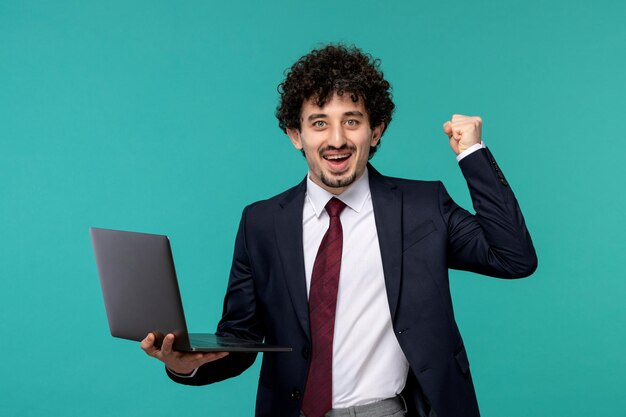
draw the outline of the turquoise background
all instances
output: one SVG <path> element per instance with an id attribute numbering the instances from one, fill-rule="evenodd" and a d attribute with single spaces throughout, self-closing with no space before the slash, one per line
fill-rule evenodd
<path id="1" fill-rule="evenodd" d="M 273 114 L 283 71 L 308 50 L 325 42 L 352 42 L 382 59 L 384 72 L 393 85 L 397 111 L 373 164 L 386 175 L 443 180 L 457 202 L 471 208 L 468 191 L 440 126 L 454 113 L 483 116 L 484 137 L 517 194 L 539 254 L 539 269 L 531 279 L 509 282 L 453 271 L 451 281 L 457 316 L 468 349 L 480 404 L 484 417 L 626 415 L 625 292 L 624 113 L 626 109 L 626 3 L 622 1 L 327 1 L 310 2 L 0 1 L 0 416 L 169 416 L 184 412 L 212 416 L 252 416 L 259 362 L 241 377 L 208 387 L 186 387 L 170 382 L 159 363 L 145 356 L 136 343 L 110 337 L 88 232 L 90 226 L 169 234 L 171 239 L 191 331 L 213 330 L 219 318 L 239 216 L 245 204 L 271 196 L 298 182 L 306 173 L 305 161 L 278 128 Z"/>

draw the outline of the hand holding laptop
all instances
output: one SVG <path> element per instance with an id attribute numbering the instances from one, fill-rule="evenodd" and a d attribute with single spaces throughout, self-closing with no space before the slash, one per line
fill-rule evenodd
<path id="1" fill-rule="evenodd" d="M 171 333 L 166 336 L 163 341 L 160 349 L 155 346 L 155 338 L 154 334 L 150 333 L 140 343 L 141 348 L 149 355 L 163 362 L 169 370 L 179 374 L 189 374 L 195 369 L 206 363 L 220 359 L 228 355 L 228 352 L 186 352 L 174 350 L 173 347 L 175 336 Z"/>
<path id="2" fill-rule="evenodd" d="M 291 352 L 291 347 L 271 345 L 258 340 L 239 339 L 233 335 L 226 334 L 188 333 L 169 240 L 167 236 L 96 228 L 89 228 L 99 273 L 111 335 L 141 342 L 141 348 L 149 355 L 163 362 L 170 370 L 180 374 L 188 374 L 203 364 L 225 357 L 227 352 Z"/>

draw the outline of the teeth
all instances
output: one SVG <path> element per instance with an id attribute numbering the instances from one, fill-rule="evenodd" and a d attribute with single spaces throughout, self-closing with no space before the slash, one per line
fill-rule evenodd
<path id="1" fill-rule="evenodd" d="M 324 159 L 334 160 L 343 159 L 349 157 L 349 155 L 328 155 L 324 157 L 326 158 Z"/>

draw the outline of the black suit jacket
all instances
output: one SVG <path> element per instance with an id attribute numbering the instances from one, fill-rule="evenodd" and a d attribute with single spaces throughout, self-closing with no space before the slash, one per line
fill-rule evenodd
<path id="1" fill-rule="evenodd" d="M 464 345 L 455 321 L 448 280 L 448 267 L 503 278 L 517 278 L 530 275 L 536 268 L 536 255 L 515 197 L 490 152 L 482 149 L 464 158 L 459 164 L 469 187 L 476 214 L 471 214 L 454 203 L 440 182 L 416 181 L 385 177 L 369 166 L 369 179 L 389 305 L 394 331 L 410 366 L 407 385 L 403 393 L 409 407 L 409 415 L 451 417 L 478 416 L 479 412 Z M 307 182 L 302 183 L 271 199 L 254 203 L 244 209 L 236 240 L 232 268 L 218 332 L 252 340 L 293 347 L 293 353 L 264 353 L 257 395 L 256 417 L 298 417 L 307 376 L 311 346 L 302 238 L 302 214 Z M 169 373 L 170 377 L 180 383 L 192 385 L 208 384 L 240 374 L 254 362 L 256 354 L 231 354 L 225 358 L 202 366 L 193 378 L 181 378 Z"/>

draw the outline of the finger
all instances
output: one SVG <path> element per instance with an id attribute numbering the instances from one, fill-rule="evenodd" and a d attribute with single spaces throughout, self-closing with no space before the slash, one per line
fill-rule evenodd
<path id="1" fill-rule="evenodd" d="M 205 363 L 212 362 L 223 358 L 229 355 L 229 353 L 227 352 L 205 352 L 207 353 L 200 354 L 198 358 L 199 366 Z"/>
<path id="2" fill-rule="evenodd" d="M 478 116 L 468 116 L 454 115 L 452 122 L 452 126 L 469 125 L 480 126 L 482 123 L 482 118 Z"/>
<path id="3" fill-rule="evenodd" d="M 142 348 L 143 349 L 150 348 L 148 347 L 153 346 L 154 341 L 154 337 L 152 333 L 148 333 L 145 338 L 141 341 L 140 345 Z"/>
<path id="4" fill-rule="evenodd" d="M 141 348 L 145 350 L 150 348 L 154 347 L 154 336 L 152 333 L 148 333 L 148 335 L 142 340 L 140 344 Z"/>
<path id="5" fill-rule="evenodd" d="M 459 153 L 459 142 L 456 140 L 452 138 L 450 138 L 449 142 L 452 149 L 458 156 Z"/>
<path id="6" fill-rule="evenodd" d="M 229 352 L 217 352 L 213 355 L 213 359 L 211 360 L 216 360 L 221 359 L 229 355 Z"/>
<path id="7" fill-rule="evenodd" d="M 455 122 L 473 118 L 473 116 L 464 115 L 460 114 L 453 114 L 451 118 L 452 121 Z"/>
<path id="8" fill-rule="evenodd" d="M 454 123 L 452 127 L 453 133 L 453 137 L 456 139 L 461 139 L 462 136 L 470 137 L 474 135 L 480 136 L 481 128 L 481 121 L 477 118 L 471 118 L 466 121 Z"/>
<path id="9" fill-rule="evenodd" d="M 150 333 L 141 341 L 140 346 L 145 353 L 151 356 L 155 356 L 159 349 L 154 346 L 154 343 L 155 339 L 154 334 Z"/>
<path id="10" fill-rule="evenodd" d="M 451 136 L 452 132 L 452 123 L 449 121 L 448 121 L 443 124 L 443 130 L 445 134 L 449 137 Z"/>
<path id="11" fill-rule="evenodd" d="M 453 123 L 452 126 L 454 128 L 461 128 L 474 127 L 480 124 L 478 120 L 473 118 L 469 118 L 469 119 L 460 120 Z"/>
<path id="12" fill-rule="evenodd" d="M 163 354 L 168 355 L 172 353 L 175 336 L 171 333 L 166 335 L 161 346 L 161 350 Z"/>
<path id="13" fill-rule="evenodd" d="M 192 359 L 199 361 L 208 362 L 206 361 L 211 361 L 223 358 L 223 357 L 228 356 L 229 352 L 196 352 L 194 358 Z"/>

